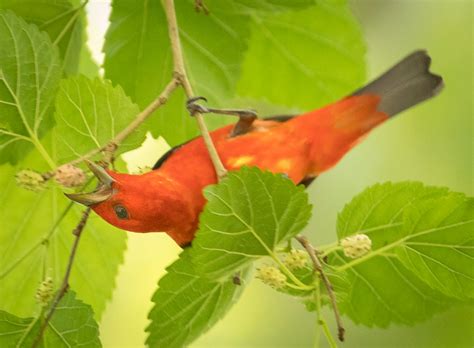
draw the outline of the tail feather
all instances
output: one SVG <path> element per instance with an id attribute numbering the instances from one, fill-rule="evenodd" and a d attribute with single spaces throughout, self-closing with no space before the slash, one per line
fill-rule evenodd
<path id="1" fill-rule="evenodd" d="M 378 106 L 377 110 L 393 116 L 417 104 L 438 94 L 443 87 L 443 79 L 438 75 L 432 74 L 429 70 L 431 59 L 425 50 L 420 50 L 413 53 L 405 58 L 381 76 L 372 82 L 353 93 L 354 96 L 372 94 L 380 96 L 381 100 Z"/>

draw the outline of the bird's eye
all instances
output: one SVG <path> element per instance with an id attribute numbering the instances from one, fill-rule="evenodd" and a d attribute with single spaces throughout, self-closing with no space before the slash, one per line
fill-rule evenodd
<path id="1" fill-rule="evenodd" d="M 121 205 L 115 205 L 114 208 L 114 210 L 116 214 L 119 219 L 128 219 L 129 217 L 128 213 L 125 207 Z"/>

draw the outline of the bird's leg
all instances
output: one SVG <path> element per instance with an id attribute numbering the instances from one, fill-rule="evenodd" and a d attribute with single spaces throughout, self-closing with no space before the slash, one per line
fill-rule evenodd
<path id="1" fill-rule="evenodd" d="M 234 116 L 240 117 L 237 123 L 234 127 L 231 133 L 231 137 L 241 135 L 247 133 L 250 129 L 253 123 L 258 117 L 256 112 L 252 110 L 238 109 L 221 109 L 208 107 L 198 104 L 197 101 L 201 100 L 206 101 L 208 100 L 203 97 L 194 97 L 187 100 L 186 106 L 191 115 L 195 115 L 196 113 L 200 113 L 204 114 L 209 113 L 213 113 Z"/>

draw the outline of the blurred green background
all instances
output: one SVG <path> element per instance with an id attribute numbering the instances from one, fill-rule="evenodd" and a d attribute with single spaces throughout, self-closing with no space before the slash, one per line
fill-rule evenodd
<path id="1" fill-rule="evenodd" d="M 405 113 L 376 130 L 335 168 L 318 179 L 309 190 L 314 207 L 314 214 L 306 233 L 315 243 L 327 243 L 335 240 L 335 227 L 336 215 L 351 198 L 366 187 L 377 182 L 411 180 L 418 180 L 428 184 L 445 186 L 472 195 L 473 148 L 472 144 L 473 94 L 473 5 L 471 0 L 353 0 L 351 6 L 365 33 L 368 49 L 369 77 L 375 77 L 405 55 L 418 48 L 427 48 L 433 58 L 432 70 L 444 76 L 446 87 L 440 96 L 431 101 Z M 222 321 L 191 346 L 196 347 L 308 347 L 313 345 L 315 315 L 305 311 L 303 306 L 295 300 L 273 291 L 256 280 L 249 285 L 240 301 Z M 150 298 L 156 287 L 157 280 L 164 274 L 164 268 L 175 259 L 180 250 L 167 236 L 160 234 L 129 234 L 128 250 L 117 281 L 117 288 L 101 322 L 101 334 L 104 347 L 143 347 L 145 338 L 146 317 L 151 305 Z M 353 325 L 346 318 L 347 340 L 343 347 L 474 347 L 474 312 L 472 308 L 460 307 L 451 310 L 413 328 L 392 326 L 388 329 L 370 329 Z M 145 146 L 126 157 L 129 167 L 151 165 L 167 147 L 163 142 L 148 141 Z M 102 9 L 103 5 L 89 3 L 89 12 Z M 332 322 L 331 313 L 327 312 L 328 321 Z"/>

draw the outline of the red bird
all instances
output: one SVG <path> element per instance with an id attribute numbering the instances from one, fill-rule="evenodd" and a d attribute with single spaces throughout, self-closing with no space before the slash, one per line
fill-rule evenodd
<path id="1" fill-rule="evenodd" d="M 398 113 L 435 95 L 443 88 L 442 78 L 429 72 L 430 58 L 425 51 L 417 51 L 404 59 L 376 80 L 339 101 L 317 110 L 292 117 L 279 117 L 256 120 L 255 114 L 237 111 L 241 120 L 234 126 L 225 126 L 210 133 L 224 166 L 231 171 L 244 166 L 255 166 L 276 173 L 284 173 L 296 184 L 301 183 L 307 185 L 317 176 L 333 166 L 372 129 Z M 136 232 L 153 232 L 164 231 L 181 246 L 186 246 L 192 241 L 198 226 L 198 217 L 206 202 L 202 192 L 205 186 L 216 183 L 217 177 L 201 136 L 168 151 L 155 165 L 152 172 L 139 175 L 123 174 L 104 169 L 91 163 L 90 167 L 103 184 L 93 193 L 68 194 L 70 199 L 89 206 L 99 215 L 111 224 L 123 229 Z M 218 112 L 223 110 L 208 109 L 195 103 L 198 97 L 187 103 L 191 111 Z M 228 109 L 220 113 L 231 113 Z"/>

